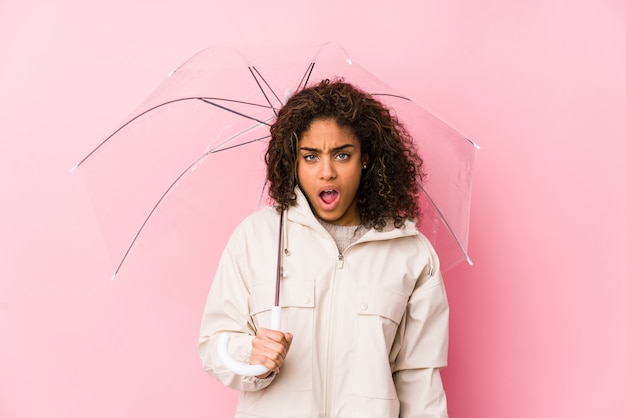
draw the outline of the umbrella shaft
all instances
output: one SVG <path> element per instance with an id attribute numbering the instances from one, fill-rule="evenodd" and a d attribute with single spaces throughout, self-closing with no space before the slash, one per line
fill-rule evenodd
<path id="1" fill-rule="evenodd" d="M 280 214 L 278 241 L 277 258 L 275 291 L 274 306 L 279 307 L 280 284 L 282 261 L 282 243 L 283 227 L 284 211 L 285 210 L 281 209 Z"/>

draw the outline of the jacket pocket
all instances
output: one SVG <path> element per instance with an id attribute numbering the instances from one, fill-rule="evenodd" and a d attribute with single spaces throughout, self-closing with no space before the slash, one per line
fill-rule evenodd
<path id="1" fill-rule="evenodd" d="M 289 278 L 282 280 L 280 291 L 281 321 L 280 331 L 293 333 L 293 340 L 284 364 L 269 388 L 294 391 L 301 390 L 310 390 L 312 386 L 313 337 L 315 298 L 315 280 L 298 280 Z M 256 284 L 251 290 L 251 313 L 255 326 L 269 328 L 271 321 L 271 310 L 274 305 L 275 282 Z"/>
<path id="2" fill-rule="evenodd" d="M 363 287 L 359 289 L 356 306 L 357 314 L 357 331 L 356 352 L 354 370 L 353 394 L 357 396 L 380 399 L 396 399 L 397 397 L 389 361 L 390 352 L 400 323 L 405 312 L 408 299 L 405 295 L 395 293 L 379 288 Z"/>

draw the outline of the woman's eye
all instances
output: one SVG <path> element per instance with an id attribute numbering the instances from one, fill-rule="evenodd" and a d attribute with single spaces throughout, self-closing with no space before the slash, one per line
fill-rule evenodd
<path id="1" fill-rule="evenodd" d="M 337 155 L 337 159 L 341 160 L 345 160 L 350 158 L 350 154 L 348 153 L 340 153 Z"/>
<path id="2" fill-rule="evenodd" d="M 315 159 L 315 155 L 309 154 L 308 155 L 304 155 L 303 158 L 306 161 L 313 161 Z"/>

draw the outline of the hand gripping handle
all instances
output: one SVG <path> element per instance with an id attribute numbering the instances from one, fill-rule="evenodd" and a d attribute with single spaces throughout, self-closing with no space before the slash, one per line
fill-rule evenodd
<path id="1" fill-rule="evenodd" d="M 264 365 L 252 365 L 242 362 L 233 359 L 228 352 L 228 344 L 230 337 L 227 333 L 221 335 L 218 344 L 218 354 L 221 360 L 227 368 L 238 375 L 247 376 L 256 376 L 264 374 L 269 371 Z M 278 305 L 272 308 L 270 329 L 275 330 L 280 330 L 281 314 L 281 309 Z"/>

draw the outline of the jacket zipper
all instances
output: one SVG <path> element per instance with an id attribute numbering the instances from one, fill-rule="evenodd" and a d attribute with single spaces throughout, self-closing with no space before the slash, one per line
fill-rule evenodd
<path id="1" fill-rule="evenodd" d="M 339 253 L 338 256 L 338 264 L 337 266 L 339 270 L 343 269 L 344 258 L 343 254 Z"/>
<path id="2" fill-rule="evenodd" d="M 327 352 L 327 360 L 326 375 L 327 379 L 326 384 L 326 392 L 325 396 L 326 402 L 325 413 L 324 417 L 331 417 L 333 410 L 333 404 L 335 359 L 334 354 L 335 343 L 334 338 L 336 325 L 335 314 L 335 301 L 340 297 L 337 283 L 341 280 L 337 280 L 337 273 L 343 269 L 344 261 L 344 255 L 339 252 L 335 272 L 332 279 L 331 288 L 331 302 L 329 318 L 329 334 Z"/>
<path id="3" fill-rule="evenodd" d="M 341 275 L 344 265 L 345 258 L 344 254 L 356 243 L 352 243 L 345 249 L 343 254 L 338 251 L 336 267 L 334 274 L 331 280 L 331 291 L 329 321 L 329 333 L 326 356 L 327 360 L 326 371 L 326 385 L 324 417 L 328 418 L 332 417 L 333 409 L 334 377 L 334 364 L 335 360 L 334 353 L 334 346 L 335 344 L 334 337 L 336 325 L 335 317 L 335 302 L 340 296 L 338 293 L 337 284 L 338 280 L 337 276 Z M 374 239 L 374 241 L 379 239 Z"/>

